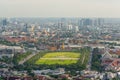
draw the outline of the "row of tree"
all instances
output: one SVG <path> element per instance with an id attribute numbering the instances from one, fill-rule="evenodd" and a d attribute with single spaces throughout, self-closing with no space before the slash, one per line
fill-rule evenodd
<path id="1" fill-rule="evenodd" d="M 18 65 L 14 66 L 15 69 L 20 70 L 36 70 L 49 69 L 64 68 L 65 68 L 66 71 L 68 71 L 73 75 L 77 72 L 75 71 L 80 71 L 84 69 L 86 69 L 86 65 L 88 64 L 90 52 L 90 48 L 83 48 L 79 50 L 76 51 L 79 52 L 81 54 L 80 57 L 80 58 L 77 63 L 68 65 L 61 65 L 57 64 L 51 65 L 44 64 L 40 65 L 42 64 L 39 65 L 35 64 L 36 61 L 49 52 L 51 51 L 40 52 L 39 54 L 38 54 L 34 56 L 30 59 L 23 65 Z"/>
<path id="2" fill-rule="evenodd" d="M 98 48 L 94 48 L 92 52 L 93 53 L 92 57 L 93 55 L 92 61 L 91 65 L 92 63 L 91 68 L 93 70 L 95 70 L 101 72 L 102 71 L 101 60 L 101 55 Z"/>

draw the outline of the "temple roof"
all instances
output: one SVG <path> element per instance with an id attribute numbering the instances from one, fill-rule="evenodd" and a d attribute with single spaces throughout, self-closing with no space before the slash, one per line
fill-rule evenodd
<path id="1" fill-rule="evenodd" d="M 106 49 L 106 52 L 102 55 L 102 59 L 105 58 L 112 58 L 112 56 Z"/>

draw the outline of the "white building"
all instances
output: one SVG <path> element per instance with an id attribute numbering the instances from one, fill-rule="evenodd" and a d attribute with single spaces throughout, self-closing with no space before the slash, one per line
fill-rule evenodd
<path id="1" fill-rule="evenodd" d="M 73 26 L 72 25 L 68 25 L 67 28 L 67 30 L 73 30 Z"/>
<path id="2" fill-rule="evenodd" d="M 0 58 L 4 57 L 2 56 L 13 57 L 15 53 L 24 53 L 25 51 L 25 49 L 20 47 L 21 46 L 12 46 L 0 45 Z"/>
<path id="3" fill-rule="evenodd" d="M 6 31 L 2 32 L 2 35 L 13 35 L 13 32 L 4 32 Z"/>
<path id="4" fill-rule="evenodd" d="M 73 28 L 75 32 L 78 32 L 79 31 L 79 27 L 78 26 L 74 26 L 74 28 Z"/>

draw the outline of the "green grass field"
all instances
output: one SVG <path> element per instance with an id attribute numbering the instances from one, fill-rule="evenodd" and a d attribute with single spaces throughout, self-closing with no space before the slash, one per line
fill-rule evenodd
<path id="1" fill-rule="evenodd" d="M 46 64 L 51 65 L 56 64 L 63 65 L 67 65 L 75 63 L 77 63 L 78 60 L 80 56 L 80 53 L 72 52 L 53 52 L 49 53 L 45 54 L 45 55 L 35 62 L 35 64 L 39 65 L 42 64 Z"/>

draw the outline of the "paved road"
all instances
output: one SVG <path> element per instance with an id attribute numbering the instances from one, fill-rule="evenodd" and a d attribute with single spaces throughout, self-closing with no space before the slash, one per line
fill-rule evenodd
<path id="1" fill-rule="evenodd" d="M 36 55 L 36 53 L 33 53 L 26 58 L 19 62 L 19 64 L 23 64 L 24 63 L 32 57 Z"/>
<path id="2" fill-rule="evenodd" d="M 51 60 L 78 60 L 80 58 L 41 58 L 39 59 Z"/>
<path id="3" fill-rule="evenodd" d="M 90 59 L 88 63 L 88 70 L 91 70 L 91 66 L 92 60 L 93 56 L 92 58 L 93 52 L 92 54 L 93 48 L 90 53 Z"/>
<path id="4" fill-rule="evenodd" d="M 82 65 L 84 63 L 85 57 L 85 53 L 82 60 Z"/>

